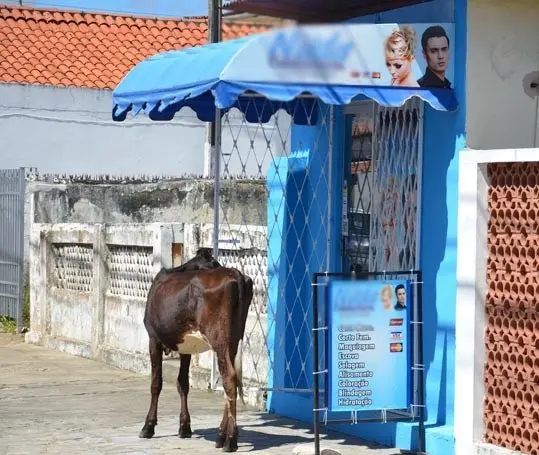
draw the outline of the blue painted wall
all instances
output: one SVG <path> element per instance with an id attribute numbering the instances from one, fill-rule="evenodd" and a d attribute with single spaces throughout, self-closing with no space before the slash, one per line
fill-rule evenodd
<path id="1" fill-rule="evenodd" d="M 269 388 L 304 390 L 300 395 L 281 392 L 268 392 L 268 411 L 287 415 L 289 408 L 305 408 L 305 397 L 310 395 L 304 391 L 313 387 L 313 358 L 311 346 L 312 338 L 311 278 L 313 273 L 325 269 L 326 261 L 328 223 L 327 218 L 329 184 L 327 106 L 321 106 L 317 118 L 317 123 L 311 126 L 295 126 L 291 133 L 291 155 L 287 158 L 280 158 L 277 165 L 268 172 L 268 232 L 269 236 L 268 255 L 268 344 L 270 348 L 269 361 Z"/>
<path id="2" fill-rule="evenodd" d="M 455 22 L 455 89 L 460 105 L 457 113 L 438 112 L 426 105 L 424 118 L 421 262 L 424 281 L 423 291 L 424 317 L 424 350 L 426 373 L 427 452 L 431 455 L 451 455 L 454 451 L 453 423 L 454 407 L 454 348 L 456 280 L 458 153 L 465 145 L 466 0 L 436 1 L 382 14 L 365 17 L 352 21 L 365 23 L 382 22 L 416 23 L 421 22 Z M 335 111 L 335 135 L 333 164 L 332 237 L 332 269 L 337 271 L 341 263 L 339 247 L 341 195 L 340 191 L 343 175 L 345 119 L 338 107 Z M 415 449 L 417 442 L 416 425 L 400 423 L 396 424 L 371 424 L 338 426 L 334 429 L 400 448 Z M 268 411 L 312 422 L 312 398 L 308 395 L 281 393 L 269 395 Z M 311 150 L 308 155 L 312 163 L 313 139 L 323 125 L 312 127 L 294 127 L 292 133 L 292 150 Z M 275 331 L 294 332 L 304 323 L 303 315 L 295 314 L 293 322 L 285 331 L 284 321 L 273 325 Z M 317 246 L 319 258 L 308 262 L 309 275 L 318 270 L 314 266 L 324 258 L 325 248 Z M 298 243 L 288 235 L 281 244 L 292 256 Z M 292 297 L 290 289 L 275 303 L 278 309 L 286 307 Z M 304 263 L 300 261 L 292 266 L 295 276 L 306 274 Z M 275 357 L 287 357 L 281 361 L 285 364 L 291 353 L 280 350 L 274 353 Z M 282 372 L 275 369 L 275 382 L 283 383 Z M 288 204 L 298 204 L 291 192 L 287 191 Z M 291 374 L 302 373 L 301 366 L 294 363 Z M 310 300 L 310 292 L 302 287 L 301 296 Z M 312 383 L 312 369 L 308 371 L 306 384 Z M 311 193 L 305 192 L 301 204 L 306 204 Z M 322 157 L 328 150 L 320 147 L 318 152 Z M 314 211 L 311 216 L 315 222 L 320 213 Z M 274 239 L 276 249 L 280 242 Z M 328 188 L 320 187 L 321 193 Z"/>

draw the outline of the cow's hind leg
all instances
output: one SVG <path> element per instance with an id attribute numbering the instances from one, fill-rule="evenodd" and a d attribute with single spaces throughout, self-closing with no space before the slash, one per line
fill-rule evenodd
<path id="1" fill-rule="evenodd" d="M 189 391 L 189 370 L 191 355 L 185 354 L 180 354 L 180 368 L 177 383 L 177 387 L 181 400 L 181 408 L 178 434 L 180 438 L 189 438 L 192 436 L 192 432 L 190 424 L 190 415 L 188 409 L 187 399 Z"/>
<path id="2" fill-rule="evenodd" d="M 223 415 L 222 420 L 219 426 L 217 439 L 216 440 L 215 447 L 218 448 L 223 448 L 227 435 L 228 408 L 228 404 L 229 403 L 225 402 L 224 412 Z"/>
<path id="3" fill-rule="evenodd" d="M 219 426 L 218 435 L 215 446 L 217 448 L 223 448 L 225 441 L 227 437 L 227 426 L 229 414 L 228 399 L 226 399 L 222 420 Z M 232 345 L 230 352 L 231 365 L 234 365 L 234 360 L 237 350 L 237 346 Z M 239 431 L 236 425 L 235 431 L 236 435 L 236 440 L 239 436 Z M 234 368 L 235 374 L 237 378 L 237 373 Z"/>
<path id="4" fill-rule="evenodd" d="M 139 434 L 139 438 L 150 438 L 154 436 L 155 431 L 155 427 L 157 424 L 157 413 L 158 401 L 162 388 L 163 379 L 162 378 L 162 370 L 163 348 L 161 344 L 154 338 L 150 336 L 149 343 L 149 351 L 151 363 L 151 402 L 144 426 L 143 427 Z"/>
<path id="5" fill-rule="evenodd" d="M 237 379 L 236 373 L 232 364 L 228 348 L 217 353 L 219 368 L 222 377 L 224 389 L 226 397 L 225 411 L 225 415 L 221 424 L 216 447 L 222 438 L 221 431 L 226 431 L 226 438 L 222 447 L 224 452 L 235 452 L 238 448 L 237 439 L 238 441 L 238 434 L 236 422 Z M 226 422 L 226 427 L 222 424 Z"/>

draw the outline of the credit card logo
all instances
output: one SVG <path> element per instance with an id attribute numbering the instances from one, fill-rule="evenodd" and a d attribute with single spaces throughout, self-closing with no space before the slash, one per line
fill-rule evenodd
<path id="1" fill-rule="evenodd" d="M 402 318 L 392 318 L 391 317 L 389 326 L 402 326 L 404 321 L 404 319 Z"/>
<path id="2" fill-rule="evenodd" d="M 391 343 L 390 346 L 390 352 L 402 352 L 403 350 L 403 343 Z"/>
<path id="3" fill-rule="evenodd" d="M 398 331 L 400 332 L 391 332 L 391 337 L 390 337 L 392 341 L 398 341 L 402 340 L 402 332 Z"/>

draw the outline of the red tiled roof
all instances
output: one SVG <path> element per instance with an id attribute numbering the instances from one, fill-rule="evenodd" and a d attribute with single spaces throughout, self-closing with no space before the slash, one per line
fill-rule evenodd
<path id="1" fill-rule="evenodd" d="M 0 5 L 0 82 L 106 89 L 113 89 L 130 69 L 144 59 L 159 52 L 207 44 L 208 28 L 207 19 L 186 19 L 174 20 L 118 15 L 100 14 L 48 9 L 40 9 Z M 223 22 L 223 41 L 265 31 L 270 27 L 238 22 L 228 24 Z"/>

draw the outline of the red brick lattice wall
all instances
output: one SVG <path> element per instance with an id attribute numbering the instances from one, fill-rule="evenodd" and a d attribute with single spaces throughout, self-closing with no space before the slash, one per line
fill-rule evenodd
<path id="1" fill-rule="evenodd" d="M 488 290 L 486 304 L 487 327 L 485 336 L 486 352 L 484 417 L 486 442 L 528 454 L 539 455 L 539 163 L 499 163 L 488 165 L 489 188 L 488 193 L 488 243 L 487 280 Z"/>

